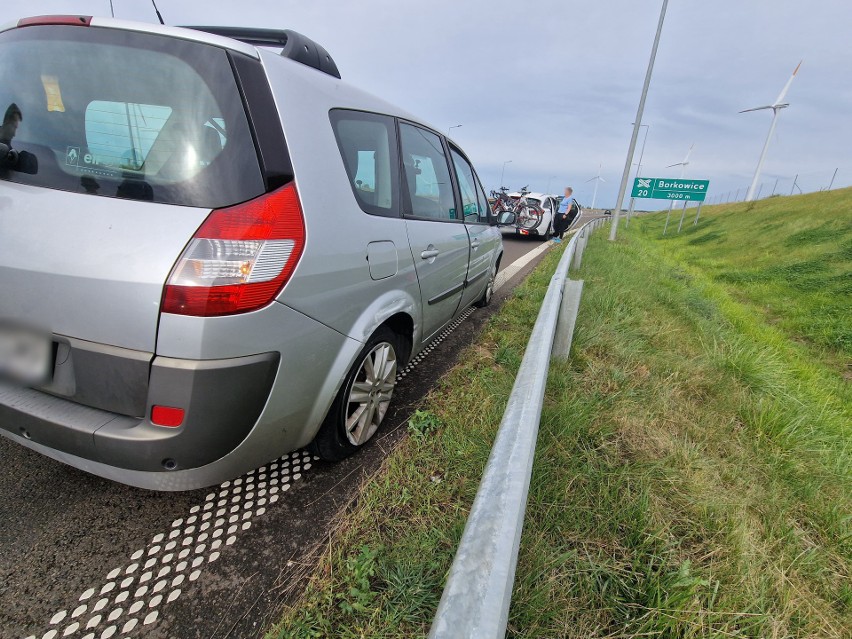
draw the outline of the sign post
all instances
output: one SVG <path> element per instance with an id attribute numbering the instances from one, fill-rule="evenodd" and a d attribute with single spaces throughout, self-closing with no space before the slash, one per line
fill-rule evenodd
<path id="1" fill-rule="evenodd" d="M 688 201 L 684 201 L 683 205 L 682 214 L 678 228 L 677 234 L 678 232 L 678 235 L 681 231 L 686 212 Z"/>
<path id="2" fill-rule="evenodd" d="M 699 219 L 701 207 L 703 203 L 699 202 L 698 208 L 695 219 L 693 223 L 693 225 L 697 225 Z"/>

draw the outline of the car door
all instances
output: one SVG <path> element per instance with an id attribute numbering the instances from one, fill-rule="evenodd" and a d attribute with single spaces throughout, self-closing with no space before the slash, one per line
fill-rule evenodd
<path id="1" fill-rule="evenodd" d="M 479 299 L 495 264 L 497 248 L 502 240 L 500 232 L 489 224 L 487 199 L 471 165 L 458 149 L 451 146 L 450 152 L 457 182 L 462 211 L 469 242 L 470 253 L 468 269 L 461 305 L 465 307 Z"/>
<path id="2" fill-rule="evenodd" d="M 548 197 L 545 201 L 545 219 L 542 224 L 543 233 L 547 233 L 548 229 L 552 233 L 554 224 L 555 216 L 557 209 L 557 205 L 553 197 Z"/>
<path id="3" fill-rule="evenodd" d="M 421 127 L 405 122 L 400 122 L 399 131 L 401 158 L 403 166 L 403 208 L 409 240 L 421 293 L 423 340 L 427 341 L 453 318 L 460 306 L 468 269 L 469 239 L 461 214 L 457 209 L 449 166 L 441 139 L 438 135 Z"/>

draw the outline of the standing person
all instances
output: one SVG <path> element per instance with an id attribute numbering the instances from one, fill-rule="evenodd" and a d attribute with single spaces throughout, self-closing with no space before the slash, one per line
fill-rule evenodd
<path id="1" fill-rule="evenodd" d="M 573 193 L 573 187 L 565 187 L 564 196 L 559 206 L 554 222 L 554 242 L 561 242 L 562 235 L 565 231 L 570 223 L 569 218 L 569 213 L 572 207 L 573 201 L 572 195 Z"/>

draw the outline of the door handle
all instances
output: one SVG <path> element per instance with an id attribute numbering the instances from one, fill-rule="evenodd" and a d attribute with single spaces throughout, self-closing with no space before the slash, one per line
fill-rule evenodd
<path id="1" fill-rule="evenodd" d="M 480 242 L 478 238 L 472 241 L 470 245 L 472 249 L 476 250 L 480 245 Z"/>
<path id="2" fill-rule="evenodd" d="M 432 259 L 439 255 L 440 251 L 436 249 L 431 249 L 429 250 L 425 250 L 421 252 L 421 258 L 425 260 Z"/>

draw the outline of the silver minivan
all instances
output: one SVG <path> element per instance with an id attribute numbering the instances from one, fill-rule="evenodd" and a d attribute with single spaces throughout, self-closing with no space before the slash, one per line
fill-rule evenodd
<path id="1" fill-rule="evenodd" d="M 85 471 L 135 486 L 160 490 L 194 489 L 231 478 L 306 444 L 331 461 L 353 453 L 373 436 L 387 412 L 399 370 L 467 306 L 489 304 L 502 251 L 501 238 L 477 174 L 463 152 L 445 136 L 406 113 L 343 82 L 333 60 L 322 47 L 296 32 L 215 27 L 178 28 L 90 17 L 50 16 L 25 19 L 0 28 L 0 293 L 0 433 L 16 442 Z"/>

